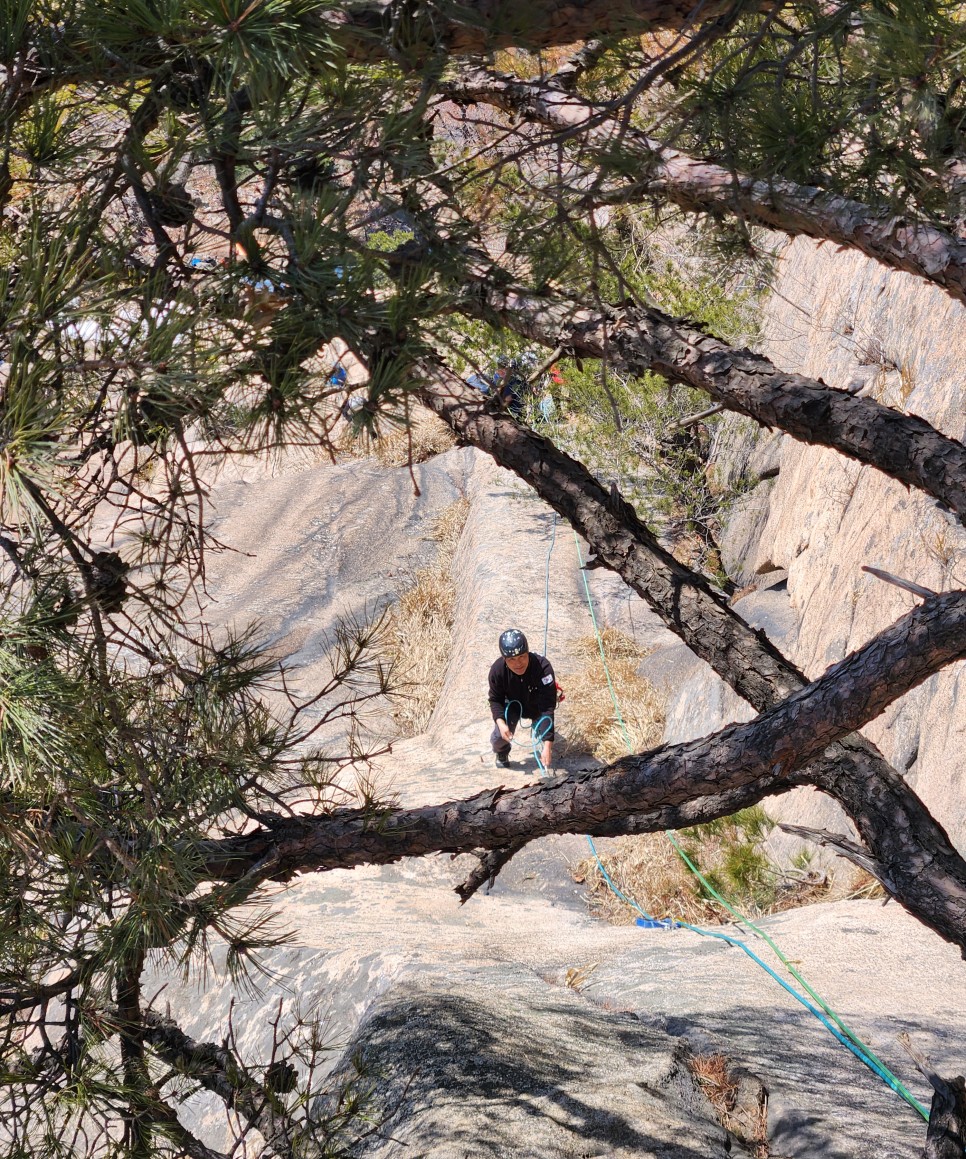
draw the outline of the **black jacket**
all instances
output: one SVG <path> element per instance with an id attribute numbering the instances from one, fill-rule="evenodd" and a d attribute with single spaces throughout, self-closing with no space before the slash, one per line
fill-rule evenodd
<path id="1" fill-rule="evenodd" d="M 534 721 L 545 713 L 552 714 L 556 706 L 557 696 L 555 677 L 551 663 L 543 656 L 530 651 L 528 668 L 520 677 L 512 673 L 502 656 L 495 661 L 489 671 L 489 702 L 493 720 L 503 717 L 507 702 L 516 701 L 522 706 L 521 716 Z"/>

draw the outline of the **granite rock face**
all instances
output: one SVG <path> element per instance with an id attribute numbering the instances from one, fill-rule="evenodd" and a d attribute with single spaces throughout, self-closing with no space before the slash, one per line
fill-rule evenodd
<path id="1" fill-rule="evenodd" d="M 380 1107 L 397 1108 L 383 1136 L 374 1135 L 358 1154 L 386 1159 L 405 1150 L 432 1159 L 462 1159 L 466 1156 L 497 1159 L 604 1159 L 686 1159 L 697 1154 L 710 1158 L 729 1154 L 731 1143 L 688 1069 L 684 1043 L 628 1014 L 605 1014 L 567 988 L 551 987 L 527 972 L 505 966 L 412 975 L 377 1003 L 354 1043 L 377 1076 L 372 1094 Z"/>
<path id="2" fill-rule="evenodd" d="M 452 887 L 464 879 L 474 859 L 441 857 L 299 877 L 272 898 L 280 928 L 296 931 L 293 944 L 267 952 L 251 989 L 231 985 L 217 949 L 209 976 L 180 983 L 169 964 L 153 961 L 149 989 L 195 1039 L 220 1042 L 229 1030 L 256 1076 L 273 1062 L 273 1042 L 299 1013 L 319 1015 L 329 1049 L 316 1072 L 334 1099 L 359 1064 L 380 1129 L 360 1133 L 350 1152 L 362 1159 L 427 1156 L 436 1159 L 651 1157 L 686 1159 L 741 1153 L 739 1124 L 722 1122 L 691 1075 L 688 1058 L 724 1056 L 770 1136 L 770 1159 L 912 1159 L 922 1152 L 923 1123 L 746 951 L 717 935 L 606 925 L 593 919 L 568 868 L 588 850 L 575 834 L 534 843 L 514 860 L 492 889 L 459 906 Z M 339 615 L 393 596 L 404 578 L 433 558 L 429 532 L 437 516 L 459 495 L 470 499 L 470 516 L 455 558 L 456 620 L 439 703 L 425 733 L 396 744 L 371 772 L 379 789 L 410 805 L 463 797 L 502 784 L 518 786 L 539 775 L 526 744 L 506 771 L 493 767 L 484 680 L 500 630 L 513 623 L 552 658 L 565 688 L 579 639 L 591 633 L 575 539 L 509 475 L 475 452 L 461 448 L 418 467 L 418 497 L 406 472 L 371 464 L 283 464 L 224 477 L 211 491 L 217 536 L 241 551 L 212 558 L 208 581 L 225 626 L 256 620 L 299 665 L 292 677 L 307 692 L 327 676 L 323 644 Z M 944 1075 L 963 1071 L 966 977 L 955 951 L 924 932 L 899 907 L 852 901 L 786 913 L 762 923 L 844 1018 L 924 1100 L 929 1095 L 895 1040 L 904 1029 Z M 595 570 L 588 578 L 598 616 L 656 648 L 647 668 L 673 695 L 669 731 L 674 737 L 738 717 L 747 707 L 712 684 L 700 691 L 700 668 L 617 579 Z M 802 615 L 791 594 L 798 575 L 784 555 L 765 560 L 768 568 L 738 609 L 792 648 Z M 214 1148 L 230 1147 L 232 1114 L 202 1093 L 184 1104 L 185 1120 Z M 745 933 L 748 951 L 767 957 L 765 944 Z"/>
<path id="3" fill-rule="evenodd" d="M 810 677 L 815 677 L 910 609 L 916 598 L 861 571 L 869 564 L 937 591 L 966 585 L 966 530 L 935 501 L 837 453 L 756 429 L 748 420 L 731 417 L 718 470 L 723 483 L 754 479 L 777 468 L 778 475 L 753 485 L 732 509 L 722 543 L 725 564 L 740 586 L 761 588 L 770 576 L 780 577 L 773 593 L 754 591 L 734 605 L 741 616 L 764 629 Z M 941 291 L 907 275 L 887 271 L 862 256 L 799 239 L 787 245 L 779 261 L 776 284 L 763 316 L 763 352 L 783 367 L 923 417 L 952 437 L 962 439 L 966 430 L 966 311 Z M 966 732 L 966 663 L 951 666 L 897 702 L 863 730 L 913 786 L 956 843 L 966 847 L 966 774 L 961 760 Z M 681 740 L 713 732 L 729 720 L 747 719 L 748 709 L 704 664 L 681 661 L 671 682 L 668 739 Z M 767 803 L 771 816 L 805 825 L 849 831 L 838 807 L 811 790 L 799 790 Z M 801 844 L 786 838 L 781 846 L 790 853 Z"/>

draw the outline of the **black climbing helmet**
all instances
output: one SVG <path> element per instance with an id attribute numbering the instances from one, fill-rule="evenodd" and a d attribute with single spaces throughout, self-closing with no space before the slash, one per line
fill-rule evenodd
<path id="1" fill-rule="evenodd" d="M 499 638 L 499 646 L 502 656 L 506 658 L 519 656 L 528 652 L 528 643 L 524 634 L 519 629 L 511 628 L 504 631 Z"/>

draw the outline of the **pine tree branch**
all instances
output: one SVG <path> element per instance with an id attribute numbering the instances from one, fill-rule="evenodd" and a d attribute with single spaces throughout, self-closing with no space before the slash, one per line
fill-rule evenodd
<path id="1" fill-rule="evenodd" d="M 281 1159 L 302 1159 L 320 1152 L 305 1137 L 304 1127 L 287 1114 L 278 1096 L 253 1077 L 248 1070 L 226 1046 L 193 1040 L 172 1021 L 148 1010 L 143 1015 L 139 1035 L 165 1062 L 219 1097 L 227 1107 L 237 1112 L 262 1135 L 269 1153 Z"/>
<path id="2" fill-rule="evenodd" d="M 561 65 L 547 80 L 557 86 L 568 91 L 573 91 L 582 76 L 597 65 L 610 46 L 606 40 L 591 40 L 584 44 Z"/>
<path id="3" fill-rule="evenodd" d="M 728 409 L 749 416 L 764 426 L 779 429 L 808 444 L 828 447 L 931 495 L 966 523 L 966 448 L 919 417 L 905 414 L 867 398 L 860 398 L 807 377 L 782 371 L 762 355 L 729 346 L 691 322 L 672 318 L 653 308 L 629 306 L 588 307 L 561 292 L 546 297 L 524 289 L 502 289 L 490 279 L 469 290 L 460 306 L 461 312 L 480 318 L 497 316 L 507 326 L 547 347 L 562 347 L 579 357 L 608 358 L 611 366 L 634 376 L 649 371 L 704 392 Z"/>
<path id="4" fill-rule="evenodd" d="M 336 13 L 327 13 L 325 18 L 335 41 L 356 61 L 380 61 L 389 57 L 404 65 L 418 63 L 431 54 L 477 56 L 513 45 L 533 51 L 602 38 L 639 34 L 660 29 L 679 29 L 714 19 L 734 8 L 734 0 L 641 0 L 529 0 L 522 8 L 518 0 L 467 0 L 458 7 L 437 7 L 420 22 L 410 19 L 404 35 L 393 15 L 403 9 L 398 0 L 357 0 Z M 771 8 L 768 0 L 755 0 L 744 8 L 749 12 Z"/>
<path id="5" fill-rule="evenodd" d="M 879 211 L 855 199 L 781 178 L 757 179 L 675 150 L 615 117 L 610 107 L 589 101 L 546 81 L 522 81 L 512 75 L 479 68 L 462 70 L 458 79 L 447 81 L 443 90 L 456 102 L 484 102 L 512 114 L 550 127 L 600 152 L 606 171 L 608 154 L 621 156 L 623 173 L 631 161 L 641 166 L 639 178 L 618 178 L 619 184 L 600 200 L 594 192 L 587 195 L 586 204 L 631 204 L 642 199 L 663 199 L 690 213 L 732 217 L 795 237 L 801 235 L 855 249 L 888 268 L 913 274 L 944 289 L 954 300 L 966 304 L 966 241 L 941 228 L 890 212 Z"/>
<path id="6" fill-rule="evenodd" d="M 23 983 L 15 989 L 0 989 L 0 1017 L 6 1017 L 61 997 L 89 979 L 101 964 L 101 959 L 87 959 L 65 976 L 52 982 L 35 984 Z"/>
<path id="7" fill-rule="evenodd" d="M 779 822 L 778 826 L 782 831 L 831 849 L 877 879 L 890 894 L 894 894 L 895 890 L 885 871 L 866 849 L 843 835 L 802 826 Z"/>
<path id="8" fill-rule="evenodd" d="M 914 1061 L 917 1067 L 934 1091 L 927 1130 L 926 1143 L 921 1159 L 960 1159 L 966 1149 L 966 1080 L 960 1075 L 947 1080 L 938 1074 L 925 1055 L 914 1047 L 908 1034 L 902 1031 L 896 1039 Z"/>
<path id="9" fill-rule="evenodd" d="M 511 861 L 514 856 L 529 844 L 529 839 L 523 838 L 505 846 L 479 853 L 479 864 L 470 872 L 465 881 L 454 889 L 460 899 L 460 904 L 465 904 L 484 884 L 489 891 L 502 869 Z"/>
<path id="10" fill-rule="evenodd" d="M 568 775 L 514 790 L 492 789 L 468 799 L 421 808 L 385 810 L 376 825 L 366 810 L 339 811 L 327 817 L 288 818 L 271 828 L 204 843 L 200 850 L 208 876 L 226 881 L 241 876 L 271 849 L 277 860 L 271 878 L 282 881 L 299 872 L 393 862 L 404 856 L 498 848 L 552 833 L 594 833 L 615 817 L 629 816 L 738 788 L 790 775 L 824 754 L 829 747 L 880 713 L 887 705 L 946 664 L 966 656 L 966 592 L 954 592 L 927 601 L 810 684 L 748 724 L 730 726 L 711 737 L 624 758 L 598 770 Z M 900 899 L 947 939 L 966 949 L 966 872 L 960 860 L 959 892 L 947 900 L 948 913 L 925 912 L 905 880 L 897 883 Z M 936 855 L 936 847 L 921 846 L 916 872 L 920 874 L 923 858 Z M 886 823 L 893 828 L 897 819 L 890 813 Z"/>

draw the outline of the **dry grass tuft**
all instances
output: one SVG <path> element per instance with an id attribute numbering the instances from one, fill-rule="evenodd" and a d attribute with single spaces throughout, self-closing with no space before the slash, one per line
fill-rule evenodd
<path id="1" fill-rule="evenodd" d="M 753 918 L 838 896 L 826 872 L 798 869 L 783 871 L 766 856 L 761 843 L 773 825 L 760 807 L 752 807 L 737 814 L 678 833 L 678 841 L 712 887 L 737 910 Z M 704 927 L 732 920 L 729 912 L 708 894 L 663 833 L 612 839 L 600 854 L 605 869 L 617 888 L 655 918 L 671 918 Z M 631 924 L 640 914 L 614 894 L 594 858 L 587 858 L 575 865 L 575 880 L 587 883 L 591 912 L 615 924 Z"/>
<path id="2" fill-rule="evenodd" d="M 565 983 L 566 987 L 581 993 L 589 984 L 590 977 L 597 968 L 600 963 L 595 962 L 583 966 L 571 967 L 567 969 L 565 977 Z"/>
<path id="3" fill-rule="evenodd" d="M 398 467 L 407 465 L 411 461 L 415 463 L 424 462 L 456 446 L 455 436 L 445 422 L 432 412 L 421 406 L 414 406 L 411 410 L 411 420 L 408 430 L 404 427 L 391 429 L 381 434 L 379 439 L 372 441 L 371 448 L 376 459 L 385 466 Z"/>
<path id="4" fill-rule="evenodd" d="M 602 860 L 613 882 L 621 892 L 638 903 L 647 913 L 659 918 L 671 917 L 693 924 L 703 924 L 717 920 L 713 906 L 696 895 L 692 877 L 662 832 L 640 836 L 616 838 L 609 842 Z M 638 912 L 620 900 L 608 887 L 593 857 L 579 862 L 575 868 L 575 880 L 586 883 L 592 912 L 613 924 L 630 925 L 640 916 Z"/>
<path id="5" fill-rule="evenodd" d="M 611 627 L 601 633 L 609 673 L 624 724 L 623 730 L 618 719 L 595 635 L 584 637 L 575 642 L 574 653 L 581 665 L 563 681 L 567 698 L 559 715 L 569 748 L 583 749 L 606 763 L 632 751 L 637 752 L 660 744 L 664 723 L 664 706 L 661 698 L 651 684 L 637 673 L 638 664 L 646 653 L 631 638 Z"/>
<path id="6" fill-rule="evenodd" d="M 730 1077 L 727 1057 L 720 1052 L 691 1056 L 688 1060 L 688 1067 L 719 1115 L 733 1108 L 739 1084 Z"/>
<path id="7" fill-rule="evenodd" d="M 383 465 L 389 467 L 402 467 L 412 463 L 424 462 L 454 447 L 457 441 L 450 428 L 433 412 L 419 404 L 410 404 L 410 422 L 408 428 L 404 424 L 380 420 L 380 436 L 374 439 L 364 430 L 356 432 L 350 422 L 340 423 L 334 445 L 340 456 L 351 458 L 374 458 Z"/>
<path id="8" fill-rule="evenodd" d="M 866 870 L 859 867 L 846 865 L 836 873 L 833 885 L 828 896 L 828 900 L 855 900 L 859 899 L 884 900 L 888 895 L 879 880 Z"/>
<path id="9" fill-rule="evenodd" d="M 769 1152 L 767 1141 L 767 1096 L 759 1081 L 742 1082 L 742 1073 L 732 1068 L 727 1057 L 719 1052 L 689 1056 L 687 1062 L 688 1068 L 711 1105 L 723 1127 L 749 1148 L 756 1159 L 767 1159 Z"/>
<path id="10" fill-rule="evenodd" d="M 450 649 L 456 590 L 452 575 L 452 563 L 469 510 L 469 501 L 463 498 L 448 507 L 438 518 L 431 537 L 438 545 L 437 557 L 432 566 L 419 570 L 390 611 L 387 635 L 387 647 L 399 676 L 402 691 L 392 714 L 402 736 L 414 736 L 426 727 L 439 696 L 445 676 L 446 662 Z"/>
<path id="11" fill-rule="evenodd" d="M 432 537 L 439 544 L 439 558 L 444 559 L 448 570 L 451 566 L 469 513 L 470 505 L 469 500 L 464 497 L 458 500 L 445 509 L 437 519 Z"/>

